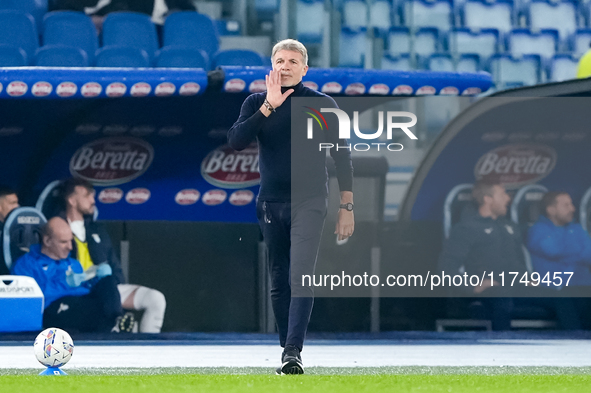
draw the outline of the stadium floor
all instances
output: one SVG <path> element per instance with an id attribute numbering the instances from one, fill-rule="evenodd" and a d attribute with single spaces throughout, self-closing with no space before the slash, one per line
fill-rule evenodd
<path id="1" fill-rule="evenodd" d="M 377 334 L 340 334 L 311 335 L 302 354 L 306 367 L 368 368 L 387 367 L 535 367 L 582 368 L 591 366 L 591 339 L 586 332 L 564 333 L 532 333 L 528 332 L 506 333 L 447 333 L 419 332 L 393 333 Z M 76 347 L 73 358 L 64 370 L 108 368 L 213 368 L 226 367 L 235 368 L 250 367 L 266 369 L 276 367 L 279 360 L 280 350 L 274 335 L 252 334 L 203 334 L 146 336 L 136 335 L 125 341 L 122 336 L 109 335 L 92 340 L 89 336 L 74 337 Z M 0 369 L 34 369 L 39 367 L 32 350 L 32 338 L 25 335 L 7 336 L 0 336 Z"/>

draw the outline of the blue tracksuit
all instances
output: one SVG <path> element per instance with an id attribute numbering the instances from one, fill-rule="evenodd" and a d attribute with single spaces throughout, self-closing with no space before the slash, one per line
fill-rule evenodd
<path id="1" fill-rule="evenodd" d="M 30 247 L 30 252 L 19 258 L 12 268 L 12 274 L 27 276 L 34 278 L 45 296 L 45 309 L 47 309 L 51 303 L 60 298 L 67 296 L 83 296 L 90 293 L 90 289 L 82 286 L 78 287 L 70 287 L 66 281 L 66 272 L 70 266 L 74 273 L 83 273 L 82 267 L 78 261 L 69 257 L 65 259 L 57 261 L 41 253 L 41 246 L 38 244 Z"/>
<path id="2" fill-rule="evenodd" d="M 541 216 L 539 220 L 531 227 L 528 233 L 528 248 L 531 254 L 533 267 L 543 278 L 546 273 L 550 273 L 550 280 L 553 280 L 554 272 L 574 272 L 568 286 L 591 285 L 591 236 L 577 223 L 571 223 L 564 226 L 557 226 L 545 216 Z"/>

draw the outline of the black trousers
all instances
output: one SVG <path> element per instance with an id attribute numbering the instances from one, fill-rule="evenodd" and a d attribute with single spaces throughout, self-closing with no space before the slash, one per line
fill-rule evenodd
<path id="1" fill-rule="evenodd" d="M 259 223 L 268 251 L 268 260 L 271 283 L 271 299 L 281 346 L 293 345 L 302 350 L 312 310 L 314 293 L 312 287 L 302 287 L 302 275 L 313 275 L 315 268 L 321 237 L 327 210 L 327 199 L 323 197 L 319 197 L 291 203 L 257 201 L 257 215 Z"/>
<path id="2" fill-rule="evenodd" d="M 43 323 L 44 327 L 57 327 L 68 331 L 89 332 L 110 332 L 114 325 L 117 317 L 123 314 L 120 295 L 117 286 L 117 282 L 114 276 L 110 275 L 103 278 L 96 283 L 89 294 L 84 296 L 68 296 L 60 298 L 49 305 L 44 312 L 43 317 Z"/>

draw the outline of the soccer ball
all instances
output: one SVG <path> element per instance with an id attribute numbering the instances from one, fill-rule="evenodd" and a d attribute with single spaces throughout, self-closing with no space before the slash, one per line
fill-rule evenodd
<path id="1" fill-rule="evenodd" d="M 58 328 L 48 328 L 40 333 L 36 338 L 34 344 L 34 350 L 37 360 L 46 367 L 60 367 L 66 364 L 72 357 L 74 346 L 72 339 L 68 333 Z"/>

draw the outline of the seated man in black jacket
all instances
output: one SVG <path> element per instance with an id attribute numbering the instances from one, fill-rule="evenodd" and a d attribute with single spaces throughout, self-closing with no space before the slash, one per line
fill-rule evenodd
<path id="1" fill-rule="evenodd" d="M 162 327 L 166 306 L 166 300 L 162 293 L 154 289 L 138 285 L 126 284 L 121 267 L 120 261 L 113 248 L 111 240 L 103 225 L 92 220 L 95 208 L 95 191 L 92 184 L 84 180 L 73 178 L 65 181 L 61 186 L 61 194 L 64 211 L 59 215 L 69 223 L 74 235 L 72 256 L 80 262 L 85 271 L 103 262 L 108 262 L 112 269 L 113 274 L 117 279 L 123 308 L 127 310 L 140 310 L 144 311 L 138 330 L 143 333 L 159 333 Z"/>
<path id="2" fill-rule="evenodd" d="M 497 278 L 499 273 L 505 272 L 506 277 L 511 277 L 508 272 L 520 272 L 519 278 L 527 270 L 523 250 L 522 237 L 517 225 L 505 217 L 510 198 L 502 184 L 479 181 L 474 185 L 472 193 L 474 198 L 478 205 L 478 209 L 474 211 L 465 211 L 460 222 L 453 227 L 449 238 L 445 244 L 439 259 L 439 269 L 450 275 L 463 274 L 482 276 L 485 271 L 487 276 L 492 271 Z M 507 297 L 507 288 L 500 287 L 500 283 L 485 278 L 481 286 L 471 287 L 457 287 L 468 292 L 463 295 L 486 296 L 480 299 L 486 307 L 492 320 L 493 330 L 510 330 L 510 314 L 513 307 L 512 299 Z"/>

